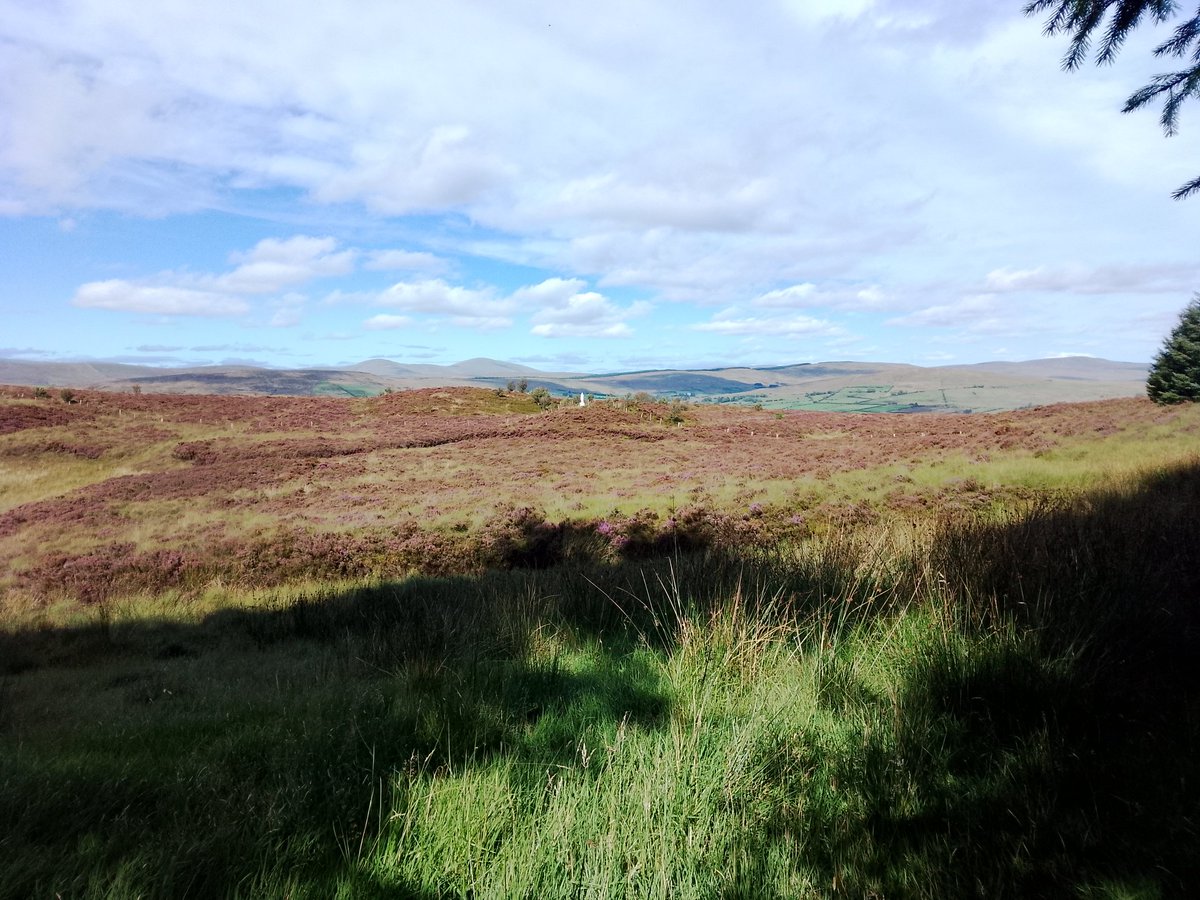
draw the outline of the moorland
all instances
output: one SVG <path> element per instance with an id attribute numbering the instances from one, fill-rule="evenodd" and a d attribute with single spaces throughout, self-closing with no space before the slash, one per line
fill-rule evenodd
<path id="1" fill-rule="evenodd" d="M 188 395 L 0 387 L 0 897 L 719 897 L 1192 896 L 1200 882 L 1200 652 L 1200 528 L 1200 406 L 1161 407 L 1136 397 L 981 414 L 850 414 L 616 398 L 580 407 L 498 387 L 411 390 L 360 398 Z"/>
<path id="2" fill-rule="evenodd" d="M 661 398 L 836 412 L 965 412 L 1000 411 L 1030 406 L 1144 395 L 1147 365 L 1077 356 L 1017 362 L 992 362 L 967 365 L 922 366 L 862 361 L 594 373 L 548 372 L 509 362 L 478 357 L 451 365 L 399 363 L 388 359 L 373 359 L 335 368 L 294 369 L 209 365 L 187 369 L 98 362 L 37 362 L 0 358 L 0 383 L 163 393 L 367 397 L 391 391 L 439 387 L 542 388 L 559 397 L 587 394 L 610 399 L 642 393 Z"/>

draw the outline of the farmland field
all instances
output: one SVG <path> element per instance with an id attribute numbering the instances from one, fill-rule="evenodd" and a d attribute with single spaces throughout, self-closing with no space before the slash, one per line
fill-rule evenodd
<path id="1" fill-rule="evenodd" d="M 178 396 L 0 388 L 0 860 L 0 897 L 461 897 L 1190 896 L 1200 885 L 1200 614 L 1200 407 L 1163 408 L 1136 397 L 984 414 L 866 414 L 623 400 L 541 410 L 526 393 L 462 388 L 403 391 L 374 397 Z M 829 401 L 869 409 L 866 389 Z"/>

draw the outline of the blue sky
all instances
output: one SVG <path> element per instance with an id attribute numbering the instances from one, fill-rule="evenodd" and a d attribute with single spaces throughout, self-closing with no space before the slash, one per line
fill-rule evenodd
<path id="1" fill-rule="evenodd" d="M 864 359 L 927 365 L 1078 354 L 1147 362 L 1200 283 L 1200 200 L 1172 202 L 1169 192 L 1200 172 L 1200 114 L 1185 107 L 1179 136 L 1163 138 L 1154 112 L 1120 115 L 1124 97 L 1168 64 L 1150 57 L 1166 27 L 1135 34 L 1114 66 L 1062 73 L 1063 38 L 1046 38 L 1016 0 L 778 0 L 771 2 L 465 3 L 330 2 L 326 4 L 105 0 L 0 0 L 0 356 L 37 360 L 101 359 L 169 366 L 237 362 L 287 366 L 342 365 L 381 355 L 403 362 L 448 363 L 483 355 L 548 369 L 586 371 Z"/>

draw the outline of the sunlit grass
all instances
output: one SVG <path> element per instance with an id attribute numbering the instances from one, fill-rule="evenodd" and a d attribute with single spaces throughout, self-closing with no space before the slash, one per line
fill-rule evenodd
<path id="1" fill-rule="evenodd" d="M 61 454 L 39 454 L 36 458 L 22 457 L 0 457 L 0 512 L 28 503 L 59 495 L 112 477 L 114 470 L 112 463 L 104 460 L 88 460 Z"/>
<path id="2" fill-rule="evenodd" d="M 48 451 L 41 448 L 57 442 L 65 447 L 89 445 L 89 438 L 66 426 L 38 429 L 32 434 L 20 433 L 0 436 L 0 513 L 23 504 L 68 495 L 77 490 L 127 475 L 183 467 L 182 463 L 171 458 L 170 450 L 181 440 L 195 440 L 211 435 L 213 429 L 172 423 L 170 438 L 144 444 L 106 446 L 102 440 L 97 449 L 102 452 L 93 460 L 67 451 Z M 120 439 L 119 427 L 114 434 Z"/>
<path id="3" fill-rule="evenodd" d="M 951 452 L 930 459 L 835 474 L 822 482 L 827 492 L 844 500 L 872 499 L 872 495 L 908 484 L 917 489 L 938 490 L 970 480 L 989 488 L 1078 491 L 1108 485 L 1118 485 L 1146 470 L 1167 466 L 1194 458 L 1197 452 L 1200 410 L 1184 407 L 1169 424 L 1133 427 L 1111 434 L 1067 438 L 1049 449 L 1037 451 L 1017 450 L 989 453 L 984 458 Z"/>

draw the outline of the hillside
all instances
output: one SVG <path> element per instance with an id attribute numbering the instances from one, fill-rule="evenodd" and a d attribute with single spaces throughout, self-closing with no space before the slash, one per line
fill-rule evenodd
<path id="1" fill-rule="evenodd" d="M 191 394 L 319 396 L 372 396 L 391 390 L 470 386 L 504 388 L 512 381 L 526 381 L 529 389 L 543 387 L 557 395 L 584 393 L 611 397 L 638 394 L 712 402 L 758 404 L 773 409 L 900 412 L 927 411 L 956 412 L 998 411 L 1047 404 L 1143 395 L 1146 365 L 1082 357 L 935 367 L 869 362 L 821 362 L 769 367 L 735 367 L 693 370 L 647 370 L 607 373 L 550 373 L 508 362 L 476 357 L 453 365 L 409 364 L 377 358 L 342 367 L 299 369 L 216 366 L 189 368 L 161 368 L 97 362 L 57 363 L 0 360 L 0 384 Z"/>

